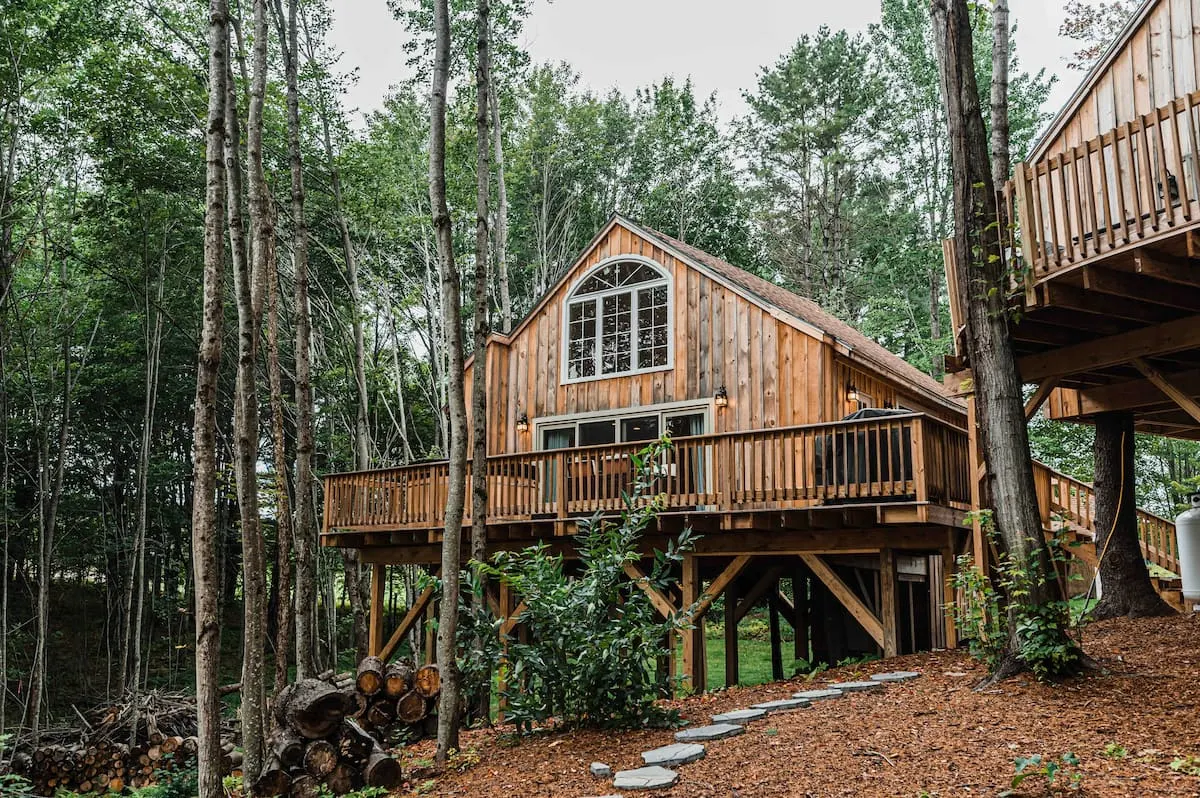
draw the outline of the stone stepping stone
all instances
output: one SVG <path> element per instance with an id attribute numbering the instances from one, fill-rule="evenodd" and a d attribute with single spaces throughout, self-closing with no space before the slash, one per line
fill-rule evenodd
<path id="1" fill-rule="evenodd" d="M 703 745 L 688 743 L 676 743 L 645 752 L 641 755 L 646 765 L 650 766 L 655 765 L 665 767 L 672 767 L 697 761 L 705 757 L 706 751 Z"/>
<path id="2" fill-rule="evenodd" d="M 883 682 L 902 682 L 918 678 L 921 674 L 917 672 L 905 671 L 888 672 L 878 673 L 871 675 L 870 679 L 874 681 Z"/>
<path id="3" fill-rule="evenodd" d="M 589 771 L 592 776 L 596 778 L 608 778 L 612 776 L 612 769 L 608 764 L 600 762 L 592 762 L 589 768 Z"/>
<path id="4" fill-rule="evenodd" d="M 844 694 L 840 689 L 813 689 L 815 690 L 801 691 L 793 694 L 793 699 L 801 699 L 809 701 L 816 701 L 842 698 Z"/>
<path id="5" fill-rule="evenodd" d="M 810 701 L 803 698 L 791 698 L 760 703 L 752 705 L 753 709 L 763 710 L 770 714 L 797 710 L 803 708 L 810 706 Z"/>
<path id="6" fill-rule="evenodd" d="M 883 682 L 877 681 L 850 681 L 830 684 L 828 689 L 833 689 L 845 692 L 863 692 L 881 689 L 885 686 Z"/>
<path id="7" fill-rule="evenodd" d="M 617 772 L 613 785 L 618 790 L 650 790 L 670 788 L 678 782 L 679 776 L 677 772 L 658 766 L 649 766 L 641 768 Z"/>
<path id="8" fill-rule="evenodd" d="M 683 730 L 675 733 L 675 739 L 679 742 L 686 743 L 718 740 L 739 735 L 745 732 L 744 726 L 726 723 L 720 723 L 712 725 Z"/>
<path id="9" fill-rule="evenodd" d="M 712 716 L 712 720 L 713 724 L 727 723 L 740 725 L 744 725 L 752 721 L 765 718 L 768 714 L 766 710 L 760 709 L 741 709 Z"/>

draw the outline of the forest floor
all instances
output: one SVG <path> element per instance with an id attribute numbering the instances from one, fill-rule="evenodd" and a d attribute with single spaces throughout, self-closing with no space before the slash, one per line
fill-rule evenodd
<path id="1" fill-rule="evenodd" d="M 682 797 L 747 798 L 762 796 L 905 796 L 996 795 L 1011 788 L 1016 759 L 1036 755 L 1059 763 L 1065 753 L 1078 758 L 1078 765 L 1064 767 L 1050 788 L 1044 775 L 1029 776 L 1012 795 L 1200 796 L 1200 614 L 1162 619 L 1120 620 L 1091 624 L 1084 629 L 1084 646 L 1104 670 L 1052 686 L 1019 677 L 982 692 L 972 690 L 986 671 L 963 651 L 940 651 L 830 670 L 813 679 L 736 688 L 674 702 L 691 725 L 704 725 L 711 714 L 788 696 L 791 692 L 887 670 L 915 670 L 923 677 L 876 693 L 856 694 L 752 723 L 743 736 L 709 743 L 704 760 L 679 767 L 680 781 L 672 790 L 635 795 Z M 552 733 L 516 741 L 505 729 L 464 733 L 463 770 L 411 785 L 413 795 L 529 798 L 547 796 L 574 798 L 612 794 L 611 782 L 591 778 L 588 763 L 601 760 L 617 770 L 641 766 L 640 752 L 674 742 L 670 731 Z M 428 742 L 408 755 L 414 761 L 433 754 Z"/>

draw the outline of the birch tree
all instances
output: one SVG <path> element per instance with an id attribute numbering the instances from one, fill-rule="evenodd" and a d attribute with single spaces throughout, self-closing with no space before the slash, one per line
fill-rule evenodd
<path id="1" fill-rule="evenodd" d="M 442 549 L 442 588 L 437 639 L 437 654 L 442 673 L 442 691 L 439 701 L 437 760 L 443 766 L 450 750 L 458 748 L 459 704 L 460 685 L 458 672 L 456 636 L 459 605 L 462 529 L 466 496 L 467 422 L 463 380 L 464 358 L 459 276 L 455 264 L 452 222 L 447 201 L 446 164 L 446 106 L 451 43 L 448 0 L 433 0 L 435 41 L 430 101 L 429 192 L 437 249 L 438 269 L 441 289 L 440 300 L 449 363 L 447 377 L 450 420 L 449 466 Z"/>
<path id="2" fill-rule="evenodd" d="M 209 0 L 208 47 L 208 105 L 206 135 L 206 200 L 204 248 L 203 313 L 194 404 L 193 449 L 192 557 L 195 604 L 197 721 L 198 725 L 198 798 L 222 798 L 220 730 L 220 703 L 218 693 L 220 646 L 218 547 L 216 508 L 217 475 L 216 440 L 217 381 L 221 358 L 223 295 L 225 196 L 224 150 L 226 133 L 225 115 L 228 68 L 229 17 L 226 0 Z"/>

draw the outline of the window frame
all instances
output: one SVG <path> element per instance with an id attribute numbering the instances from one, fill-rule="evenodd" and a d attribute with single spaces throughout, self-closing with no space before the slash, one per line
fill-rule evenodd
<path id="1" fill-rule="evenodd" d="M 564 299 L 560 313 L 560 384 L 564 385 L 619 378 L 672 370 L 674 365 L 675 299 L 673 273 L 660 263 L 644 256 L 632 254 L 621 254 L 605 258 L 574 280 Z M 638 293 L 642 288 L 666 286 L 667 332 L 666 363 L 658 366 L 638 367 L 638 320 L 639 314 Z M 631 330 L 630 369 L 609 374 L 601 373 L 603 341 L 603 298 L 624 293 L 630 293 Z M 596 331 L 593 355 L 596 367 L 596 374 L 570 378 L 570 316 L 572 305 L 591 300 L 596 303 L 595 325 Z M 648 266 L 658 273 L 661 279 L 642 283 L 636 283 L 587 294 L 585 301 L 576 296 L 578 289 L 599 270 L 618 262 L 633 262 Z"/>
<path id="2" fill-rule="evenodd" d="M 715 434 L 715 411 L 712 399 L 697 399 L 676 401 L 651 405 L 627 407 L 611 410 L 591 411 L 543 417 L 533 420 L 535 451 L 558 451 L 543 448 L 543 435 L 549 429 L 574 428 L 576 444 L 572 449 L 587 448 L 578 445 L 579 438 L 578 425 L 589 422 L 612 420 L 615 424 L 617 441 L 612 444 L 600 444 L 607 446 L 622 446 L 631 444 L 619 440 L 621 433 L 620 420 L 648 416 L 659 416 L 660 434 L 666 429 L 667 417 L 680 415 L 699 414 L 704 415 L 706 431 L 702 435 Z M 647 446 L 651 441 L 643 441 Z"/>

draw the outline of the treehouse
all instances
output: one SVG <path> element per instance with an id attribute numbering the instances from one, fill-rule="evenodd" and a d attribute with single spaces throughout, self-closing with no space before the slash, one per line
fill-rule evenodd
<path id="1" fill-rule="evenodd" d="M 1190 0 L 1146 0 L 1055 117 L 1002 190 L 1010 219 L 1008 244 L 1024 277 L 1013 285 L 1014 322 L 1010 326 L 1023 382 L 1038 386 L 1025 409 L 1029 417 L 1043 405 L 1050 419 L 1090 423 L 1103 413 L 1130 413 L 1137 431 L 1190 439 L 1200 438 L 1200 194 L 1200 93 L 1196 82 L 1200 57 L 1200 8 Z M 951 389 L 970 401 L 970 365 L 965 346 L 965 299 L 955 281 L 953 243 L 947 242 L 946 254 L 957 355 L 947 361 Z M 1144 518 L 1142 550 L 1149 560 L 1178 574 L 1172 526 Z M 1097 502 L 1090 487 L 1076 485 L 1055 502 L 1067 507 L 1063 517 L 1085 537 Z M 984 502 L 979 481 L 972 481 L 973 504 Z M 976 557 L 986 556 L 982 537 L 976 534 Z M 1145 523 L 1158 529 L 1147 536 Z"/>
<path id="2" fill-rule="evenodd" d="M 725 596 L 726 682 L 738 682 L 736 622 L 761 601 L 770 613 L 774 672 L 783 677 L 780 619 L 794 628 L 794 657 L 827 661 L 864 653 L 895 654 L 954 643 L 954 628 L 945 618 L 949 568 L 969 543 L 964 518 L 971 502 L 966 406 L 934 380 L 804 298 L 671 237 L 615 215 L 562 278 L 511 333 L 492 335 L 484 352 L 466 364 L 468 395 L 477 369 L 487 369 L 488 412 L 488 551 L 523 548 L 542 540 L 570 560 L 579 520 L 618 512 L 634 478 L 634 455 L 666 434 L 673 446 L 652 469 L 664 509 L 642 542 L 648 557 L 686 526 L 703 536 L 685 558 L 677 596 L 651 591 L 654 605 L 666 615 L 700 601 L 696 627 L 683 641 L 683 673 L 695 686 L 705 685 L 704 616 L 716 597 Z M 354 548 L 375 569 L 370 648 L 391 657 L 408 631 L 432 612 L 430 591 L 421 595 L 394 630 L 384 629 L 382 578 L 387 565 L 439 566 L 448 466 L 443 460 L 325 477 L 324 545 Z M 520 601 L 501 586 L 489 599 L 511 631 Z M 1066 477 L 1041 467 L 1049 523 L 1052 493 L 1071 501 Z M 631 564 L 629 578 L 640 581 L 644 568 Z M 780 579 L 792 580 L 791 596 L 780 589 Z"/>

